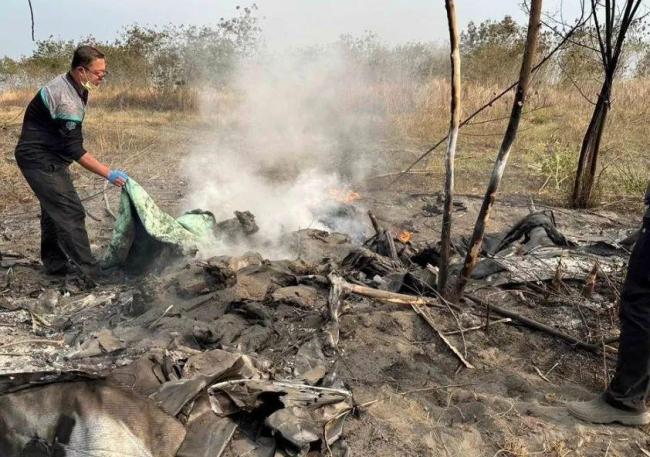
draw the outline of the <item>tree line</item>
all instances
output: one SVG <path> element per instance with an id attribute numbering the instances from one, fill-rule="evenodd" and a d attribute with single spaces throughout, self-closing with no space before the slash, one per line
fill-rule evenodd
<path id="1" fill-rule="evenodd" d="M 15 59 L 8 57 L 0 58 L 0 82 L 15 85 L 35 84 L 66 70 L 73 50 L 80 44 L 95 44 L 106 54 L 110 64 L 112 81 L 150 87 L 174 87 L 180 85 L 210 84 L 215 87 L 225 86 L 230 82 L 237 65 L 242 59 L 254 56 L 264 46 L 257 6 L 238 7 L 233 18 L 220 18 L 214 26 L 167 25 L 160 27 L 133 24 L 122 29 L 113 41 L 102 41 L 90 36 L 75 40 L 63 40 L 52 37 L 37 42 L 31 55 Z M 374 32 L 366 32 L 358 36 L 342 35 L 336 42 L 294 50 L 306 61 L 320 58 L 323 54 L 334 50 L 344 53 L 349 63 L 357 65 L 370 79 L 379 81 L 400 79 L 421 82 L 436 78 L 446 78 L 450 71 L 447 48 L 432 42 L 412 42 L 388 46 Z M 472 22 L 460 33 L 460 51 L 463 64 L 463 80 L 481 83 L 501 85 L 511 80 L 517 74 L 525 46 L 526 28 L 508 15 L 499 21 L 487 20 L 477 24 Z M 563 48 L 537 77 L 554 84 L 574 85 L 600 76 L 600 61 L 594 51 L 595 26 L 585 26 L 568 45 Z M 619 60 L 619 72 L 627 77 L 645 77 L 650 75 L 650 47 L 644 26 L 641 22 L 633 24 L 628 32 L 627 45 Z M 549 24 L 540 35 L 540 53 L 553 47 L 561 38 L 558 24 Z"/>

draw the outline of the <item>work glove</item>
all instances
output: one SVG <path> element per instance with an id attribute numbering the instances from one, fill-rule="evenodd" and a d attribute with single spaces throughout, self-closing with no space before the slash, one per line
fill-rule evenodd
<path id="1" fill-rule="evenodd" d="M 128 177 L 127 173 L 121 170 L 110 170 L 107 178 L 110 183 L 120 187 L 124 185 L 128 181 L 129 177 Z"/>

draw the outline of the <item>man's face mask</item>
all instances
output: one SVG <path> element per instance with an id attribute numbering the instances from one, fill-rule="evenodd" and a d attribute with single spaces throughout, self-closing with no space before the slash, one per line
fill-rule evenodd
<path id="1" fill-rule="evenodd" d="M 82 87 L 88 91 L 89 92 L 91 92 L 99 88 L 92 83 L 91 83 L 89 77 L 90 79 L 90 73 L 87 69 L 83 68 L 84 72 L 85 79 L 86 80 L 81 82 Z"/>

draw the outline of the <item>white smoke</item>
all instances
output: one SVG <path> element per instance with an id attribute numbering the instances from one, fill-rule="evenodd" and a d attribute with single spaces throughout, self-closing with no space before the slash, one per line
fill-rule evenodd
<path id="1" fill-rule="evenodd" d="M 283 234 L 303 228 L 337 229 L 357 235 L 365 223 L 332 216 L 332 223 L 325 225 L 321 222 L 323 214 L 334 213 L 338 204 L 331 196 L 332 190 L 353 191 L 353 182 L 359 182 L 367 172 L 372 151 L 382 142 L 383 117 L 372 101 L 372 87 L 361 72 L 337 51 L 333 48 L 308 54 L 296 52 L 262 57 L 242 65 L 237 75 L 236 91 L 239 101 L 231 120 L 219 122 L 213 134 L 190 152 L 183 169 L 190 188 L 184 209 L 200 208 L 212 211 L 218 220 L 232 218 L 235 210 L 253 212 L 260 230 L 257 236 L 258 246 L 220 246 L 221 253 L 235 253 L 247 249 L 257 249 L 265 256 L 291 255 L 277 248 Z"/>

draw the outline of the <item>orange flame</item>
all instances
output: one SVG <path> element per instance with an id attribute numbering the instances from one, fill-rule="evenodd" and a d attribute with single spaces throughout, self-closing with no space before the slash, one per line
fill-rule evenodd
<path id="1" fill-rule="evenodd" d="M 329 193 L 332 198 L 341 203 L 351 204 L 355 201 L 361 198 L 360 194 L 356 192 L 340 189 L 329 189 Z"/>
<path id="2" fill-rule="evenodd" d="M 403 243 L 407 243 L 411 241 L 413 235 L 412 232 L 406 231 L 402 231 L 398 236 L 398 240 Z"/>

